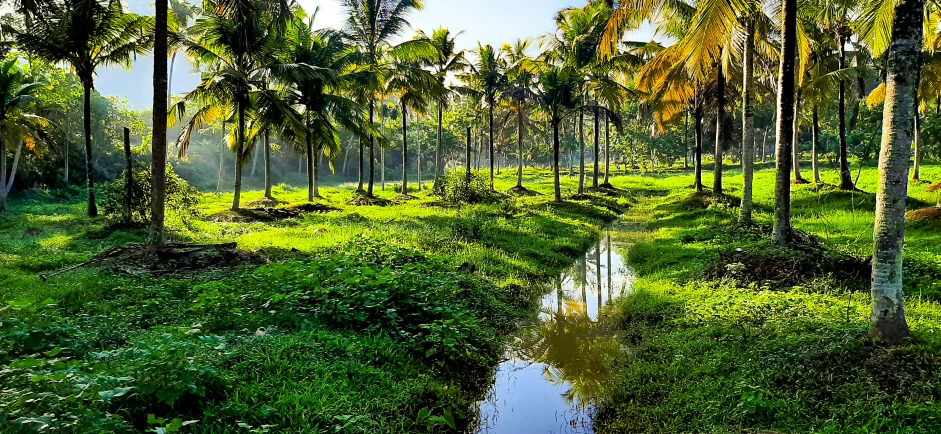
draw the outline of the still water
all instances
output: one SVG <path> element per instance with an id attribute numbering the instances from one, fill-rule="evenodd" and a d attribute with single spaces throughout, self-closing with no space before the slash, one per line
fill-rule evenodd
<path id="1" fill-rule="evenodd" d="M 616 241 L 612 239 L 612 230 L 607 230 L 597 245 L 556 280 L 554 290 L 543 298 L 540 315 L 533 323 L 523 329 L 507 350 L 506 359 L 497 369 L 495 382 L 486 399 L 480 405 L 480 420 L 476 432 L 482 434 L 575 434 L 592 433 L 593 398 L 600 392 L 608 376 L 610 366 L 621 347 L 612 330 L 599 320 L 604 307 L 632 289 L 634 273 L 627 265 Z"/>

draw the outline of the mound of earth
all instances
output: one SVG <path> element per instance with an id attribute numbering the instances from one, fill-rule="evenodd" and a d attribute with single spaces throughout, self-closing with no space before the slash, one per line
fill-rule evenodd
<path id="1" fill-rule="evenodd" d="M 272 208 L 276 207 L 282 203 L 281 201 L 275 198 L 265 198 L 258 200 L 247 203 L 246 205 L 251 208 Z"/>
<path id="2" fill-rule="evenodd" d="M 927 189 L 930 192 L 937 192 L 941 191 L 941 181 L 939 181 L 929 186 Z"/>
<path id="3" fill-rule="evenodd" d="M 91 266 L 114 272 L 137 276 L 142 275 L 167 276 L 193 274 L 203 272 L 228 269 L 248 265 L 262 265 L 267 263 L 267 259 L 259 254 L 239 250 L 236 243 L 220 244 L 196 244 L 176 243 L 161 246 L 133 244 L 112 248 L 96 256 L 89 262 L 65 269 L 48 276 L 40 276 L 44 279 L 77 269 Z"/>
<path id="4" fill-rule="evenodd" d="M 336 208 L 326 205 L 310 203 L 292 205 L 284 208 L 243 208 L 236 211 L 230 210 L 215 214 L 209 217 L 208 220 L 214 222 L 242 223 L 273 222 L 283 220 L 299 218 L 306 214 L 317 213 L 323 213 L 340 211 Z"/>
<path id="5" fill-rule="evenodd" d="M 827 248 L 821 241 L 812 235 L 801 231 L 794 231 L 792 248 L 782 248 L 770 245 L 745 249 L 738 248 L 721 251 L 718 259 L 708 265 L 705 274 L 707 278 L 716 280 L 731 278 L 747 284 L 770 285 L 774 287 L 792 287 L 826 279 L 832 280 L 846 288 L 854 288 L 859 289 L 867 287 L 871 274 L 871 258 L 861 258 Z M 754 226 L 752 232 L 758 232 L 761 237 L 771 236 L 771 226 Z M 753 233 L 742 236 L 756 235 Z"/>
<path id="6" fill-rule="evenodd" d="M 941 220 L 941 207 L 935 206 L 937 207 L 932 207 L 913 211 L 909 212 L 907 216 L 908 220 L 913 222 L 920 221 L 937 221 Z"/>
<path id="7" fill-rule="evenodd" d="M 394 202 L 384 199 L 373 196 L 369 196 L 364 194 L 357 194 L 352 200 L 349 204 L 356 206 L 378 206 L 382 207 L 386 206 L 390 206 L 394 204 Z"/>
<path id="8" fill-rule="evenodd" d="M 510 193 L 516 196 L 523 197 L 531 197 L 538 196 L 539 193 L 521 186 L 516 186 L 509 190 Z"/>
<path id="9" fill-rule="evenodd" d="M 340 211 L 339 209 L 331 206 L 319 203 L 302 203 L 288 206 L 289 207 L 284 208 L 289 211 L 295 211 L 299 212 L 303 214 L 308 213 L 327 213 Z"/>

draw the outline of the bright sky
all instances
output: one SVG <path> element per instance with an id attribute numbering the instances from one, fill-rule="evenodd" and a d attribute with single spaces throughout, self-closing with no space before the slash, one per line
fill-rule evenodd
<path id="1" fill-rule="evenodd" d="M 425 0 L 425 8 L 412 14 L 409 19 L 413 28 L 430 32 L 443 25 L 453 32 L 464 31 L 458 38 L 459 49 L 472 49 L 477 47 L 477 42 L 499 46 L 506 42 L 514 42 L 520 38 L 534 38 L 554 30 L 554 17 L 560 9 L 585 4 L 580 0 Z M 126 97 L 133 108 L 142 109 L 149 107 L 152 102 L 152 58 L 141 58 L 136 61 L 131 72 L 116 67 L 102 72 L 95 85 L 103 95 Z M 345 22 L 345 12 L 339 0 L 298 0 L 309 13 L 319 6 L 320 10 L 316 23 L 316 27 L 341 27 Z M 189 91 L 197 85 L 199 76 L 191 71 L 189 66 L 178 60 L 173 76 L 172 90 L 175 94 Z M 131 10 L 137 13 L 152 13 L 153 7 L 149 0 L 129 0 Z M 627 36 L 634 40 L 650 40 L 651 32 L 646 29 Z M 410 37 L 414 32 L 409 31 L 404 37 Z"/>

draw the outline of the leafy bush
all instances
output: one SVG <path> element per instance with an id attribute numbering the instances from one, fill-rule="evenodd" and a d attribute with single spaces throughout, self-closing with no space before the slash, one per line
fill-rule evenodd
<path id="1" fill-rule="evenodd" d="M 445 202 L 457 204 L 468 203 L 478 203 L 486 201 L 492 198 L 493 193 L 489 185 L 489 178 L 482 172 L 472 172 L 471 177 L 468 178 L 466 172 L 462 170 L 452 170 L 437 179 L 434 184 L 433 195 L 437 196 Z"/>
<path id="2" fill-rule="evenodd" d="M 198 215 L 199 192 L 182 178 L 177 175 L 171 166 L 167 167 L 167 209 L 175 212 L 185 220 Z M 140 223 L 149 223 L 151 218 L 152 183 L 151 174 L 151 166 L 142 162 L 133 172 L 131 194 L 131 211 L 132 221 Z M 104 198 L 102 205 L 105 214 L 112 216 L 123 216 L 125 211 L 126 190 L 126 177 L 122 176 L 104 187 Z"/>

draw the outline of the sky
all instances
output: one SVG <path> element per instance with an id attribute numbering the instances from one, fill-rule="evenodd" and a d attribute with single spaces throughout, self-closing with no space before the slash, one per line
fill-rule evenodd
<path id="1" fill-rule="evenodd" d="M 478 42 L 497 46 L 523 38 L 535 38 L 553 30 L 555 13 L 567 7 L 583 5 L 582 0 L 425 0 L 424 10 L 413 12 L 409 19 L 413 29 L 420 29 L 429 33 L 438 27 L 445 26 L 453 32 L 465 32 L 457 38 L 458 48 L 470 50 L 477 47 Z M 153 58 L 143 57 L 136 60 L 129 71 L 119 67 L 102 70 L 96 82 L 96 87 L 102 95 L 126 98 L 133 109 L 147 109 L 152 103 L 152 80 Z M 315 27 L 342 27 L 344 23 L 344 12 L 340 0 L 298 0 L 308 13 L 320 7 Z M 184 93 L 194 88 L 199 83 L 199 77 L 184 60 L 178 58 L 172 78 L 171 89 L 174 94 Z M 152 0 L 129 0 L 130 9 L 136 13 L 153 14 Z M 630 40 L 648 40 L 652 37 L 649 29 L 643 29 L 627 36 Z M 403 37 L 411 37 L 415 31 L 408 31 Z"/>

